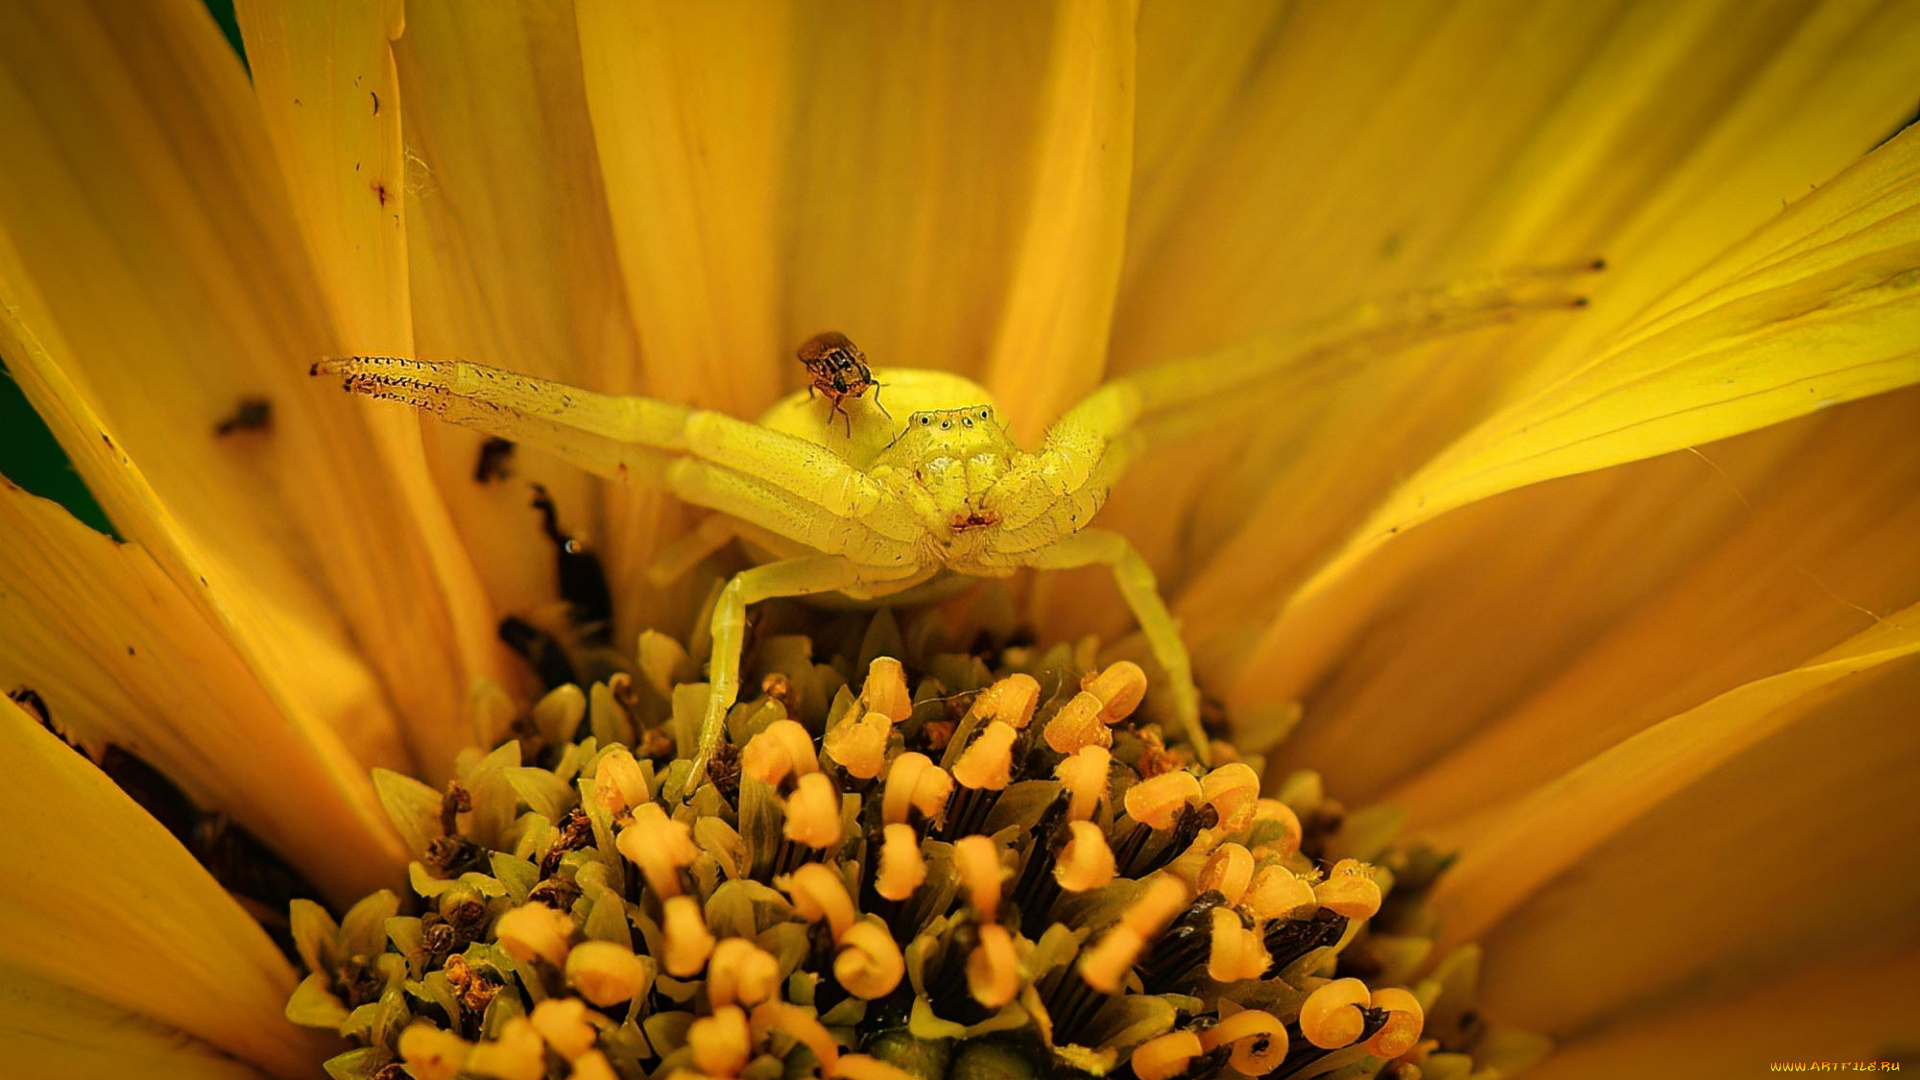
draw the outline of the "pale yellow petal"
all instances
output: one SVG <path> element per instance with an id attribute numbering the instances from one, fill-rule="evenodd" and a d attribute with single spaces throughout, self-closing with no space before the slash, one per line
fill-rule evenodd
<path id="1" fill-rule="evenodd" d="M 28 495 L 0 477 L 0 610 L 9 629 L 0 640 L 0 688 L 34 690 L 58 726 L 91 746 L 113 743 L 143 758 L 180 785 L 206 809 L 229 813 L 313 879 L 331 899 L 341 903 L 390 884 L 404 871 L 406 856 L 377 802 L 368 774 L 331 730 L 309 711 L 282 711 L 213 622 L 143 549 L 99 536 L 53 503 Z"/>
<path id="2" fill-rule="evenodd" d="M 1920 391 L 1910 390 L 1674 459 L 1625 470 L 1617 482 L 1579 485 L 1610 495 L 1591 527 L 1639 537 L 1606 550 L 1570 551 L 1534 579 L 1506 578 L 1511 596 L 1553 589 L 1553 611 L 1578 627 L 1543 629 L 1524 602 L 1498 614 L 1468 600 L 1453 617 L 1408 640 L 1409 664 L 1389 667 L 1383 691 L 1402 695 L 1402 713 L 1417 681 L 1454 703 L 1436 739 L 1413 737 L 1426 762 L 1381 798 L 1406 806 L 1421 824 L 1450 823 L 1556 776 L 1631 734 L 1727 690 L 1800 663 L 1920 597 L 1920 561 L 1911 539 L 1920 533 L 1920 452 L 1909 436 L 1920 419 Z M 1482 521 L 1478 553 L 1442 575 L 1453 583 L 1525 560 L 1526 542 L 1508 543 L 1487 535 L 1494 521 L 1507 521 L 1506 536 L 1524 531 L 1525 499 Z M 1496 685 L 1484 693 L 1441 690 L 1432 676 L 1452 664 L 1475 664 Z M 1429 649 L 1419 642 L 1446 635 L 1470 617 L 1480 620 L 1480 639 L 1463 650 Z M 1379 697 L 1366 713 L 1380 723 Z M 1412 760 L 1393 753 L 1401 772 Z"/>
<path id="3" fill-rule="evenodd" d="M 268 1075 L 176 1030 L 162 1026 L 126 1010 L 18 970 L 0 971 L 0 1048 L 5 1054 L 10 1075 L 29 1076 L 46 1080 L 96 1080 L 101 1077 L 137 1077 L 155 1080 L 257 1080 Z"/>
<path id="4" fill-rule="evenodd" d="M 1920 530 L 1920 446 L 1910 436 L 1920 418 L 1920 389 L 1907 389 L 1700 448 L 1517 491 L 1464 508 L 1407 537 L 1329 595 L 1328 604 L 1365 613 L 1339 661 L 1304 694 L 1305 718 L 1276 756 L 1281 770 L 1313 762 L 1345 798 L 1401 802 L 1420 826 L 1445 824 L 1546 781 L 1634 733 L 1735 687 L 1795 666 L 1920 597 L 1920 564 L 1910 539 Z"/>
<path id="5" fill-rule="evenodd" d="M 1002 312 L 1008 304 L 1022 229 L 1028 229 L 1058 20 L 1053 6 L 1016 0 L 946 0 L 919 4 L 806 5 L 797 10 L 796 41 L 806 61 L 790 77 L 796 111 L 791 162 L 782 181 L 790 200 L 783 212 L 791 236 L 784 250 L 787 347 L 820 330 L 839 329 L 860 344 L 873 363 L 954 370 L 979 377 L 990 359 Z M 781 373 L 786 386 L 798 386 L 799 366 L 790 362 Z"/>
<path id="6" fill-rule="evenodd" d="M 1711 291 L 1622 332 L 1579 372 L 1494 414 L 1406 480 L 1295 594 L 1246 659 L 1270 686 L 1293 685 L 1347 642 L 1353 608 L 1330 615 L 1324 593 L 1414 526 L 1474 500 L 1551 478 L 1589 471 L 1731 436 L 1920 379 L 1920 292 L 1920 131 L 1909 131 L 1783 213 L 1766 230 L 1702 273 Z M 1256 688 L 1244 678 L 1233 695 L 1245 701 Z M 1277 678 L 1267 666 L 1281 661 L 1287 668 Z"/>
<path id="7" fill-rule="evenodd" d="M 1125 247 L 1134 111 L 1134 3 L 1111 0 L 1066 0 L 1058 6 L 1047 85 L 1041 107 L 1033 187 L 1008 297 L 986 373 L 986 384 L 1012 412 L 1014 437 L 1032 445 L 1060 413 L 1099 382 L 1105 363 L 1118 276 Z"/>
<path id="8" fill-rule="evenodd" d="M 374 445 L 359 405 L 309 379 L 306 368 L 334 339 L 244 73 L 203 8 L 186 0 L 134 6 L 10 5 L 0 17 L 0 118 L 14 151 L 0 184 L 0 342 L 23 387 L 125 536 L 145 545 L 183 588 L 198 591 L 278 697 L 304 699 L 338 725 L 365 760 L 394 763 L 400 735 L 384 694 L 403 702 L 426 769 L 445 769 L 467 689 L 452 652 L 453 633 L 421 540 L 409 518 L 411 498 Z M 217 436 L 214 429 L 249 399 L 264 399 L 272 409 L 271 430 Z M 360 647 L 386 678 L 385 691 L 370 682 L 351 652 Z"/>
<path id="9" fill-rule="evenodd" d="M 1920 651 L 1920 606 L 1896 614 L 1814 662 L 1729 690 L 1700 706 L 1634 734 L 1506 806 L 1482 826 L 1459 829 L 1447 846 L 1461 846 L 1465 852 L 1436 892 L 1437 901 L 1454 914 L 1446 932 L 1451 939 L 1478 938 L 1509 911 L 1641 815 L 1784 726 L 1820 715 L 1797 705 L 1832 684 Z M 1817 816 L 1821 808 L 1809 805 L 1805 810 Z"/>
<path id="10" fill-rule="evenodd" d="M 730 1 L 698 4 L 592 0 L 577 7 L 585 88 L 610 204 L 613 233 L 645 359 L 647 392 L 669 399 L 753 416 L 782 394 L 796 368 L 772 298 L 781 290 L 777 211 L 788 148 L 785 133 L 793 67 L 802 60 L 790 46 L 791 4 Z"/>
<path id="11" fill-rule="evenodd" d="M 1920 1016 L 1920 947 L 1909 941 L 1891 946 L 1881 942 L 1831 958 L 1817 956 L 1764 984 L 1722 996 L 1680 999 L 1652 1006 L 1614 1024 L 1578 1035 L 1525 1075 L 1530 1080 L 1599 1080 L 1647 1074 L 1650 1069 L 1684 1075 L 1691 1080 L 1744 1080 L 1770 1070 L 1773 1063 L 1864 1062 L 1899 1064 L 1912 1061 L 1916 1016 Z"/>
<path id="12" fill-rule="evenodd" d="M 250 287 L 248 274 L 269 265 L 292 269 L 300 258 L 266 222 L 277 211 L 270 174 L 249 167 L 246 85 L 229 49 L 201 10 L 182 2 L 120 12 L 106 23 L 80 5 L 6 8 L 0 62 L 17 77 L 0 82 L 0 110 L 17 154 L 0 176 L 0 346 L 16 379 L 123 536 L 139 542 L 227 628 L 254 667 L 333 722 L 364 761 L 397 765 L 404 750 L 380 688 L 352 655 L 347 632 L 316 576 L 313 547 L 303 528 L 327 524 L 310 512 L 378 476 L 334 485 L 304 466 L 310 461 L 353 462 L 351 445 L 331 457 L 323 450 L 341 407 L 304 409 L 309 382 L 271 364 L 275 325 L 319 325 L 303 296 Z M 265 397 L 277 410 L 273 441 L 214 438 L 214 428 L 247 397 Z M 207 186 L 235 195 L 191 211 L 195 169 L 215 172 Z M 178 68 L 205 72 L 205 79 L 179 82 Z M 149 93 L 157 85 L 176 86 L 174 96 Z"/>
<path id="13" fill-rule="evenodd" d="M 1920 725 L 1913 724 L 1912 707 L 1920 688 L 1920 611 L 1909 610 L 1903 624 L 1876 628 L 1819 662 L 1740 688 L 1625 742 L 1516 806 L 1474 841 L 1435 896 L 1449 937 L 1483 926 L 1487 960 L 1481 998 L 1495 1015 L 1563 1036 L 1667 995 L 1736 987 L 1807 958 L 1911 937 L 1911 913 L 1920 902 L 1920 875 L 1909 856 L 1920 830 L 1920 803 L 1912 799 L 1912 778 L 1920 768 Z"/>
<path id="14" fill-rule="evenodd" d="M 305 343 L 311 356 L 360 353 L 410 355 L 414 352 L 404 192 L 411 181 L 401 135 L 402 101 L 390 45 L 405 27 L 401 0 L 362 0 L 337 6 L 246 0 L 235 5 L 266 130 L 332 324 L 331 336 Z M 403 547 L 407 586 L 347 595 L 369 606 L 354 625 L 412 723 L 425 769 L 438 773 L 462 743 L 452 716 L 473 677 L 505 678 L 507 657 L 494 634 L 495 620 L 479 576 L 428 471 L 417 412 L 357 402 L 399 500 L 391 526 L 410 529 L 417 537 Z M 418 611 L 429 624 L 409 627 L 399 616 Z M 379 566 L 355 582 L 375 586 Z M 432 642 L 409 638 L 431 632 Z"/>
<path id="15" fill-rule="evenodd" d="M 280 1076 L 311 1075 L 330 1040 L 285 1021 L 282 1007 L 297 978 L 265 933 L 160 826 L 88 762 L 10 701 L 0 704 L 0 757 L 9 763 L 9 781 L 0 787 L 0 816 L 10 824 L 0 836 L 0 862 L 11 869 L 0 886 L 0 986 L 32 985 L 12 982 L 12 972 L 58 986 L 171 1028 Z"/>
<path id="16" fill-rule="evenodd" d="M 402 93 L 409 180 L 404 193 L 414 338 L 421 355 L 467 358 L 606 392 L 625 392 L 640 385 L 638 343 L 627 309 L 582 81 L 578 36 L 570 2 L 510 5 L 416 2 L 407 5 L 405 32 L 393 46 Z M 603 486 L 578 470 L 529 450 L 515 453 L 504 481 L 482 482 L 474 476 L 481 435 L 449 425 L 429 424 L 424 431 L 438 484 L 497 607 L 523 613 L 555 598 L 554 550 L 529 504 L 529 484 L 549 489 L 566 527 L 613 559 L 615 576 L 636 579 L 645 566 L 650 536 L 611 535 L 599 519 Z M 623 606 L 651 606 L 643 592 L 622 588 Z"/>
<path id="17" fill-rule="evenodd" d="M 1478 419 L 1507 388 L 1589 358 L 1591 343 L 1860 154 L 1912 112 L 1911 87 L 1920 74 L 1920 13 L 1906 5 L 1531 3 L 1291 5 L 1262 43 L 1238 98 L 1200 113 L 1223 119 L 1181 142 L 1143 141 L 1115 349 L 1118 368 L 1207 347 L 1375 296 L 1480 270 L 1606 254 L 1611 269 L 1583 287 L 1597 302 L 1577 318 L 1544 316 L 1452 346 L 1366 364 L 1348 383 L 1280 409 L 1201 454 L 1169 455 L 1117 492 L 1107 518 L 1143 544 L 1162 577 L 1201 572 L 1181 613 L 1197 636 L 1210 636 L 1213 611 L 1277 599 L 1327 557 L 1394 485 Z M 1233 60 L 1239 54 L 1198 28 L 1173 45 L 1142 35 L 1141 131 L 1154 130 L 1162 107 L 1189 107 L 1161 51 Z M 1255 34 L 1258 26 L 1227 20 L 1220 32 Z M 1150 4 L 1142 26 L 1162 24 Z"/>

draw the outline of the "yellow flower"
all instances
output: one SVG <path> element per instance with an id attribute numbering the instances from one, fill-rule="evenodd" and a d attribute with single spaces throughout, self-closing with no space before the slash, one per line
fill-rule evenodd
<path id="1" fill-rule="evenodd" d="M 239 5 L 252 80 L 189 0 L 94 6 L 48 1 L 0 7 L 0 354 L 128 543 L 116 544 L 9 484 L 0 495 L 0 683 L 22 704 L 2 707 L 0 1029 L 9 1069 L 32 1075 L 311 1076 L 334 1047 L 282 1016 L 299 976 L 256 922 L 144 810 L 39 726 L 34 707 L 82 747 L 123 747 L 284 856 L 337 909 L 398 880 L 411 851 L 386 823 L 370 767 L 445 781 L 481 718 L 515 713 L 475 685 L 525 686 L 495 617 L 552 604 L 553 553 L 524 495 L 529 479 L 607 556 L 620 643 L 647 627 L 683 630 L 700 598 L 644 573 L 690 515 L 651 492 L 607 486 L 523 454 L 511 485 L 475 480 L 478 437 L 320 391 L 305 376 L 313 357 L 348 351 L 470 357 L 574 383 L 753 414 L 798 383 L 791 345 L 832 326 L 891 363 L 966 371 L 990 387 L 1024 438 L 1107 375 L 1304 326 L 1356 303 L 1489 271 L 1606 256 L 1589 306 L 1312 369 L 1258 414 L 1142 464 L 1103 514 L 1145 550 L 1182 618 L 1203 688 L 1252 734 L 1291 729 L 1270 776 L 1311 765 L 1345 804 L 1402 806 L 1407 829 L 1462 854 L 1434 891 L 1442 944 L 1482 942 L 1481 1008 L 1563 1041 L 1535 1076 L 1751 1075 L 1773 1060 L 1879 1060 L 1915 1034 L 1914 845 L 1920 609 L 1920 324 L 1920 131 L 1896 135 L 1920 75 L 1920 11 L 1899 5 L 1149 3 L 874 5 L 628 3 Z M 1105 586 L 1037 577 L 1025 603 L 1047 641 L 1128 626 Z M 539 1017 L 502 1031 L 493 1069 L 538 1069 Z M 1134 1068 L 1173 1077 L 1207 1037 L 1166 1034 Z M 448 1071 L 465 1046 L 423 1031 L 408 1038 Z M 814 1031 L 764 1000 L 749 1030 Z M 1352 1002 L 1325 998 L 1313 1026 L 1339 1029 Z M 572 1063 L 580 1076 L 614 1074 L 596 1050 Z M 664 686 L 680 658 L 651 638 Z"/>

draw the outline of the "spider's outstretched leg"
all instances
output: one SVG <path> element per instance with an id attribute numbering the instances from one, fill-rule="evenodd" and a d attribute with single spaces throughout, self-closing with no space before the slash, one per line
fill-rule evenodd
<path id="1" fill-rule="evenodd" d="M 1222 417 L 1259 408 L 1277 395 L 1302 391 L 1408 347 L 1518 318 L 1524 314 L 1575 310 L 1585 305 L 1579 279 L 1602 269 L 1601 260 L 1585 260 L 1564 265 L 1523 268 L 1484 274 L 1441 286 L 1368 302 L 1322 322 L 1250 338 L 1204 354 L 1162 362 L 1110 380 L 1064 413 L 1061 424 L 1081 425 L 1109 439 L 1136 430 L 1150 444 L 1216 429 Z"/>
<path id="2" fill-rule="evenodd" d="M 788 537 L 827 552 L 863 556 L 866 544 L 912 540 L 921 530 L 909 509 L 891 499 L 865 474 L 822 446 L 725 415 L 642 397 L 615 397 L 465 361 L 428 361 L 397 357 L 357 356 L 325 360 L 312 366 L 313 375 L 340 375 L 347 390 L 376 398 L 402 401 L 452 422 L 510 439 L 611 478 L 663 485 L 689 502 L 730 513 L 743 504 L 768 516 L 742 515 Z"/>
<path id="3" fill-rule="evenodd" d="M 739 690 L 739 672 L 748 605 L 775 598 L 849 591 L 864 597 L 882 595 L 919 583 L 933 572 L 927 569 L 888 580 L 888 571 L 861 566 L 841 557 L 825 555 L 783 560 L 750 568 L 735 575 L 720 593 L 711 618 L 712 651 L 709 666 L 709 694 L 698 737 L 698 746 L 687 791 L 691 792 L 702 781 L 707 760 L 720 735 L 728 708 L 733 704 Z"/>
<path id="4" fill-rule="evenodd" d="M 1165 673 L 1176 719 L 1191 740 L 1203 765 L 1209 762 L 1208 742 L 1200 722 L 1198 693 L 1193 681 L 1189 656 L 1178 625 L 1160 595 L 1154 574 L 1138 551 L 1120 534 L 1101 529 L 1085 529 L 1032 553 L 1031 565 L 1044 569 L 1071 569 L 1100 564 L 1110 569 L 1125 601 L 1139 624 L 1154 657 Z"/>

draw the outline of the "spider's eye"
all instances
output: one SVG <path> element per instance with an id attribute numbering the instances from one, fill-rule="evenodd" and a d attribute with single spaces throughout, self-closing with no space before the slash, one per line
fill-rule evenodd
<path id="1" fill-rule="evenodd" d="M 990 416 L 990 410 L 986 409 L 982 409 L 979 414 L 979 419 L 982 421 L 987 421 Z"/>
<path id="2" fill-rule="evenodd" d="M 922 416 L 920 420 L 921 426 L 929 426 L 931 422 L 931 417 Z"/>
<path id="3" fill-rule="evenodd" d="M 947 430 L 951 428 L 951 420 L 942 420 L 941 426 L 943 430 Z"/>

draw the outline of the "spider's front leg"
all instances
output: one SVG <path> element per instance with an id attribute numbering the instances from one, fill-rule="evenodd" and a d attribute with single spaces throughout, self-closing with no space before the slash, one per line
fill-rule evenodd
<path id="1" fill-rule="evenodd" d="M 1096 565 L 1108 567 L 1145 637 L 1152 655 L 1165 674 L 1176 720 L 1193 744 L 1201 763 L 1210 764 L 1209 744 L 1200 720 L 1198 692 L 1193 680 L 1189 654 L 1180 633 L 1179 625 L 1161 597 L 1155 576 L 1141 554 L 1120 534 L 1102 529 L 1085 529 L 1031 553 L 1027 559 L 1034 568 L 1064 570 Z"/>
<path id="2" fill-rule="evenodd" d="M 708 759 L 720 737 L 725 718 L 738 693 L 741 656 L 744 644 L 747 606 L 765 600 L 833 592 L 850 592 L 862 598 L 881 596 L 918 584 L 935 572 L 930 568 L 906 573 L 864 567 L 840 556 L 822 555 L 788 559 L 753 567 L 734 575 L 721 592 L 711 618 L 712 651 L 709 666 L 709 695 L 700 728 L 693 769 L 686 791 L 690 794 L 703 780 Z"/>

